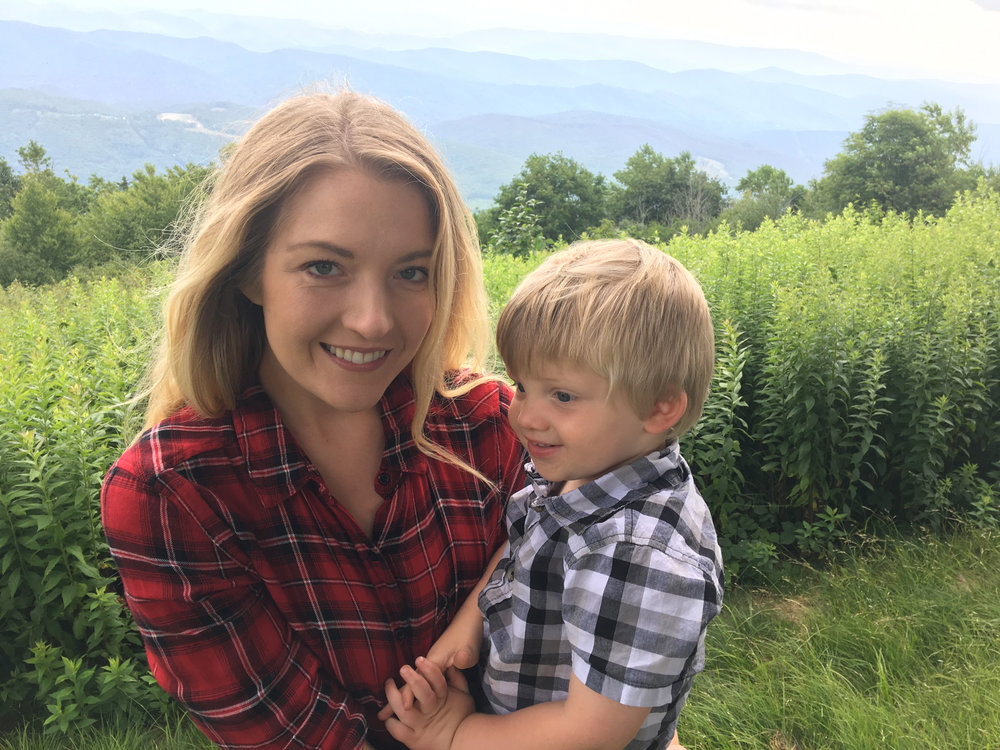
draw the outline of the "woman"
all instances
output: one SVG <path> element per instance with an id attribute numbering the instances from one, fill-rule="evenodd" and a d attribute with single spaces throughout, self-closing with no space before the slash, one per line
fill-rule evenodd
<path id="1" fill-rule="evenodd" d="M 229 156 L 185 246 L 177 278 L 166 303 L 164 339 L 151 378 L 146 430 L 109 471 L 102 493 L 103 525 L 155 677 L 189 712 L 210 738 L 223 747 L 394 748 L 376 714 L 384 701 L 383 682 L 430 649 L 502 541 L 502 503 L 524 483 L 521 449 L 507 422 L 508 388 L 470 373 L 480 370 L 488 332 L 479 252 L 471 220 L 451 179 L 427 141 L 394 110 L 375 100 L 346 92 L 294 98 L 276 107 L 251 128 Z"/>

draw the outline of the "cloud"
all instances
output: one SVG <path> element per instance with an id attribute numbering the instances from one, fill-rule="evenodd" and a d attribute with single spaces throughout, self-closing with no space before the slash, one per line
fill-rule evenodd
<path id="1" fill-rule="evenodd" d="M 1000 12 L 1000 0 L 972 0 L 975 4 L 989 11 L 993 11 Z"/>

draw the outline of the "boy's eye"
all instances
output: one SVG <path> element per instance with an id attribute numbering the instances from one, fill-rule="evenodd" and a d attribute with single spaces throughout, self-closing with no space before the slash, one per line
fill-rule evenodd
<path id="1" fill-rule="evenodd" d="M 426 268 L 418 267 L 410 267 L 399 272 L 399 277 L 405 281 L 411 281 L 418 282 L 427 280 L 429 277 L 429 273 Z"/>
<path id="2" fill-rule="evenodd" d="M 309 272 L 316 276 L 324 277 L 336 275 L 339 271 L 339 270 L 335 263 L 328 261 L 317 261 L 309 264 L 308 267 Z"/>
<path id="3" fill-rule="evenodd" d="M 574 398 L 571 394 L 564 391 L 557 391 L 555 394 L 555 398 L 562 403 L 567 403 L 572 402 Z"/>
<path id="4" fill-rule="evenodd" d="M 513 380 L 512 384 L 517 393 L 524 393 L 524 389 L 521 383 Z"/>

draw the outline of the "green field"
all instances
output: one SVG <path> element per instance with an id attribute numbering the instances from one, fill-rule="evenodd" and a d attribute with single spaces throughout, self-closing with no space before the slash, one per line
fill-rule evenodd
<path id="1" fill-rule="evenodd" d="M 1000 742 L 997 633 L 1000 585 L 996 531 L 1000 523 L 1000 196 L 986 191 L 963 196 L 942 219 L 871 216 L 850 211 L 821 223 L 790 215 L 750 233 L 719 232 L 703 237 L 677 236 L 666 249 L 692 269 L 704 287 L 717 325 L 717 374 L 702 422 L 681 442 L 717 521 L 730 583 L 725 611 L 710 631 L 709 662 L 682 720 L 681 739 L 691 747 L 789 748 L 996 747 Z M 159 301 L 171 275 L 169 261 L 31 290 L 14 284 L 0 292 L 0 711 L 1 748 L 198 747 L 186 720 L 151 682 L 134 627 L 116 592 L 117 581 L 100 527 L 97 497 L 103 474 L 134 434 L 136 412 L 128 408 L 158 324 Z M 487 255 L 486 278 L 494 316 L 519 278 L 542 258 Z M 143 733 L 165 717 L 170 732 Z M 101 732 L 108 723 L 129 731 Z"/>

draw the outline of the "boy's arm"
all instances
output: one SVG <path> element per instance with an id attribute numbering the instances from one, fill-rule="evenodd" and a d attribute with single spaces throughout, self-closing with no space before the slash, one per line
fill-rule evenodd
<path id="1" fill-rule="evenodd" d="M 417 707 L 408 708 L 402 705 L 399 692 L 387 684 L 387 694 L 397 716 L 386 723 L 392 736 L 414 750 L 507 750 L 511 747 L 528 750 L 621 750 L 636 734 L 649 712 L 650 708 L 626 706 L 590 690 L 575 675 L 571 676 L 567 699 L 534 705 L 505 715 L 471 714 L 471 700 L 449 673 L 448 689 L 443 691 L 443 677 L 432 662 L 414 669 L 406 669 L 400 674 L 416 694 L 436 693 L 438 700 L 437 711 L 423 714 Z"/>
<path id="2" fill-rule="evenodd" d="M 470 714 L 458 727 L 450 750 L 504 750 L 513 746 L 525 750 L 619 750 L 634 738 L 650 711 L 649 707 L 626 706 L 603 696 L 585 686 L 575 675 L 571 675 L 567 699 L 534 705 L 505 715 Z"/>

